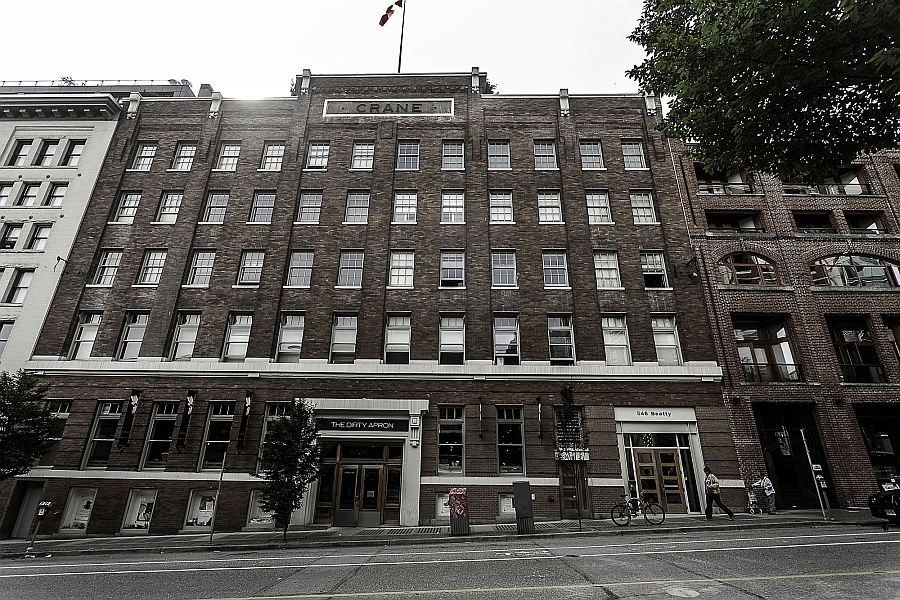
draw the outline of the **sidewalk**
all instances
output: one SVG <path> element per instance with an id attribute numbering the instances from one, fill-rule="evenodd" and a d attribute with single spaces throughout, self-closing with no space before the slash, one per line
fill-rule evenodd
<path id="1" fill-rule="evenodd" d="M 867 509 L 835 509 L 826 512 L 827 519 L 823 519 L 822 511 L 808 510 L 783 511 L 775 515 L 761 515 L 737 514 L 733 522 L 724 515 L 716 515 L 713 521 L 707 522 L 703 515 L 668 515 L 663 525 L 653 526 L 640 519 L 634 520 L 629 526 L 618 527 L 610 520 L 582 520 L 580 531 L 578 520 L 536 522 L 534 533 L 518 535 L 515 523 L 472 525 L 470 535 L 451 537 L 449 526 L 389 527 L 372 528 L 335 528 L 289 531 L 285 542 L 280 531 L 215 533 L 211 544 L 209 534 L 67 538 L 37 538 L 33 551 L 26 554 L 37 556 L 60 555 L 64 556 L 142 552 L 163 553 L 189 552 L 271 550 L 289 548 L 311 548 L 333 546 L 377 546 L 465 542 L 474 540 L 503 542 L 552 536 L 614 536 L 656 533 L 665 534 L 729 529 L 750 530 L 791 527 L 859 526 L 869 529 L 880 529 L 883 521 L 872 517 Z M 0 559 L 24 557 L 29 541 L 23 539 L 0 540 Z"/>

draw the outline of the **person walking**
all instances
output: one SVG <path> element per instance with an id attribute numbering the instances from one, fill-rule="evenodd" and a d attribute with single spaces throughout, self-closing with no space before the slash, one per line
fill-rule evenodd
<path id="1" fill-rule="evenodd" d="M 720 484 L 718 478 L 714 475 L 709 467 L 705 467 L 704 472 L 706 475 L 705 483 L 706 499 L 706 521 L 712 521 L 712 505 L 714 501 L 725 513 L 729 515 L 730 520 L 734 520 L 734 513 L 726 506 L 722 502 L 720 496 Z"/>
<path id="2" fill-rule="evenodd" d="M 772 515 L 776 515 L 775 498 L 775 489 L 771 481 L 765 473 L 761 473 L 758 481 L 752 484 L 755 487 L 761 487 L 764 491 L 766 495 L 768 504 L 768 514 Z"/>

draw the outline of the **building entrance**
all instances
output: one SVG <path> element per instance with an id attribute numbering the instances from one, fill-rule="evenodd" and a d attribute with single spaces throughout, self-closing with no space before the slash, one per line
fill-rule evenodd
<path id="1" fill-rule="evenodd" d="M 669 513 L 687 513 L 687 508 L 682 477 L 682 471 L 676 449 L 665 449 L 635 448 L 633 452 L 638 488 L 639 492 L 645 494 L 651 502 L 657 502 Z"/>
<path id="2" fill-rule="evenodd" d="M 560 462 L 559 468 L 561 509 L 561 518 L 565 519 L 590 518 L 590 503 L 588 492 L 585 462 L 579 461 Z"/>
<path id="3" fill-rule="evenodd" d="M 399 524 L 403 444 L 391 443 L 345 443 L 332 444 L 326 451 L 322 467 L 320 471 L 316 511 L 316 522 L 340 526 L 377 527 L 383 524 Z"/>

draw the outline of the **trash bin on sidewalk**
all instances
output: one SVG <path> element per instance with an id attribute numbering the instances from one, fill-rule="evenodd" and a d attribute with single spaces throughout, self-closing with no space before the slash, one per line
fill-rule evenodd
<path id="1" fill-rule="evenodd" d="M 513 482 L 514 504 L 516 513 L 517 529 L 518 534 L 534 533 L 534 523 L 532 501 L 532 495 L 529 481 L 519 481 Z"/>
<path id="2" fill-rule="evenodd" d="M 450 528 L 451 535 L 468 535 L 470 532 L 467 505 L 467 488 L 451 488 L 449 492 Z"/>

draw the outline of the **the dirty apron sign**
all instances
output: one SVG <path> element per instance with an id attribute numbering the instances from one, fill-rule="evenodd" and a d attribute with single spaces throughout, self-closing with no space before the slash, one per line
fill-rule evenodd
<path id="1" fill-rule="evenodd" d="M 358 116 L 362 115 L 371 116 L 453 116 L 453 99 L 410 99 L 388 100 L 360 100 L 325 100 L 324 116 Z"/>
<path id="2" fill-rule="evenodd" d="M 408 431 L 409 425 L 409 420 L 390 420 L 368 419 L 317 419 L 317 422 L 319 430 L 337 431 L 356 431 L 375 432 Z"/>

